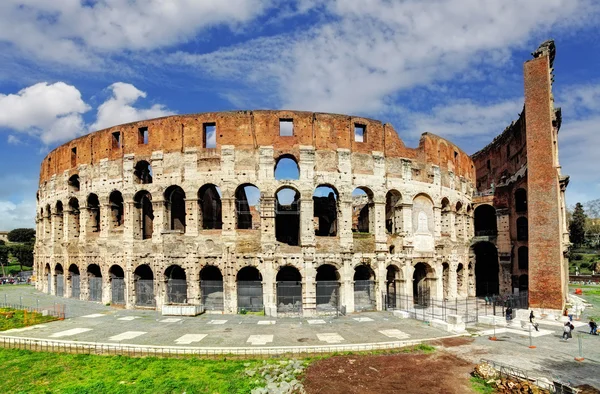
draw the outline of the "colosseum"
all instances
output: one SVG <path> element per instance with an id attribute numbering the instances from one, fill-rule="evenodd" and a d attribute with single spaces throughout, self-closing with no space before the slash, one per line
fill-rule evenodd
<path id="1" fill-rule="evenodd" d="M 368 118 L 334 114 L 278 110 L 235 111 L 172 116 L 120 125 L 85 135 L 55 149 L 42 161 L 38 197 L 35 266 L 38 289 L 59 296 L 139 308 L 185 307 L 198 312 L 229 313 L 264 311 L 268 316 L 321 314 L 402 308 L 431 299 L 453 299 L 528 291 L 530 307 L 562 309 L 565 297 L 565 252 L 568 247 L 564 210 L 564 189 L 569 179 L 560 175 L 556 142 L 561 112 L 554 109 L 551 89 L 554 44 L 546 41 L 525 64 L 525 108 L 518 119 L 487 147 L 471 156 L 447 140 L 430 133 L 422 134 L 418 148 L 406 147 L 392 125 Z"/>

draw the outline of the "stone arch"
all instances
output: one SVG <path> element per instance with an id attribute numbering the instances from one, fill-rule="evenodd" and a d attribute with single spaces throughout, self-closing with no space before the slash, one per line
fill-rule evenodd
<path id="1" fill-rule="evenodd" d="M 69 199 L 68 206 L 68 224 L 67 222 L 69 236 L 73 238 L 78 238 L 80 233 L 80 208 L 78 199 L 74 197 Z"/>
<path id="2" fill-rule="evenodd" d="M 496 211 L 494 207 L 488 204 L 482 204 L 476 207 L 474 212 L 475 234 L 477 236 L 493 236 L 497 235 L 497 224 Z"/>
<path id="3" fill-rule="evenodd" d="M 219 187 L 213 184 L 205 184 L 198 190 L 199 217 L 202 229 L 222 229 L 222 210 L 221 193 Z"/>
<path id="4" fill-rule="evenodd" d="M 428 306 L 430 301 L 434 295 L 434 286 L 433 282 L 435 281 L 435 271 L 428 263 L 420 262 L 414 265 L 413 276 L 413 288 L 412 292 L 413 296 L 413 302 L 415 305 Z"/>
<path id="5" fill-rule="evenodd" d="M 204 305 L 205 310 L 209 310 L 222 311 L 224 308 L 224 299 L 223 276 L 221 271 L 216 265 L 206 264 L 200 271 L 199 278 L 200 276 L 200 287 L 202 304 Z"/>
<path id="6" fill-rule="evenodd" d="M 360 264 L 355 267 L 353 276 L 354 284 L 354 310 L 357 311 L 376 310 L 376 298 L 375 279 L 376 281 L 375 273 L 371 266 L 366 264 Z"/>
<path id="7" fill-rule="evenodd" d="M 472 246 L 475 257 L 474 277 L 475 283 L 476 296 L 482 296 L 495 295 L 499 294 L 499 280 L 500 270 L 498 258 L 498 252 L 496 246 L 490 242 L 479 242 Z"/>
<path id="8" fill-rule="evenodd" d="M 115 190 L 110 193 L 109 197 L 110 217 L 111 229 L 117 229 L 122 227 L 124 223 L 124 201 L 121 191 Z"/>
<path id="9" fill-rule="evenodd" d="M 275 161 L 274 172 L 274 176 L 276 180 L 300 180 L 300 169 L 298 161 L 294 155 L 290 154 L 281 154 Z"/>
<path id="10" fill-rule="evenodd" d="M 240 269 L 236 275 L 237 289 L 237 302 L 238 312 L 248 311 L 259 312 L 264 310 L 262 275 L 256 266 L 245 266 Z"/>
<path id="11" fill-rule="evenodd" d="M 94 193 L 90 193 L 87 198 L 86 207 L 88 212 L 87 229 L 88 234 L 100 233 L 101 224 L 100 217 L 100 205 L 98 196 Z"/>
<path id="12" fill-rule="evenodd" d="M 141 160 L 136 163 L 134 170 L 134 176 L 137 184 L 151 184 L 153 180 L 153 175 L 152 168 L 149 162 L 145 160 Z"/>
<path id="13" fill-rule="evenodd" d="M 166 221 L 171 231 L 179 231 L 185 233 L 186 225 L 186 211 L 185 200 L 186 196 L 185 193 L 181 187 L 176 185 L 172 185 L 167 188 L 164 193 L 167 218 Z"/>
<path id="14" fill-rule="evenodd" d="M 448 299 L 450 296 L 450 268 L 449 263 L 446 262 L 442 263 L 442 294 L 444 299 Z"/>
<path id="15" fill-rule="evenodd" d="M 293 187 L 285 186 L 278 189 L 275 194 L 275 232 L 277 241 L 293 246 L 298 246 L 300 243 L 300 219 L 301 215 L 300 204 L 300 192 Z"/>
<path id="16" fill-rule="evenodd" d="M 125 303 L 125 274 L 123 269 L 119 264 L 114 264 L 110 266 L 108 273 L 109 274 L 111 293 L 111 304 L 124 305 Z"/>
<path id="17" fill-rule="evenodd" d="M 57 240 L 61 240 L 63 237 L 64 227 L 64 210 L 62 201 L 58 200 L 55 205 L 55 217 L 56 222 L 55 225 L 56 233 L 55 231 L 55 236 Z"/>
<path id="18" fill-rule="evenodd" d="M 135 295 L 135 305 L 143 307 L 155 307 L 156 303 L 154 289 L 154 274 L 152 268 L 147 264 L 140 264 L 134 271 Z"/>
<path id="19" fill-rule="evenodd" d="M 519 293 L 528 291 L 528 275 L 526 274 L 524 274 L 519 276 Z"/>
<path id="20" fill-rule="evenodd" d="M 236 229 L 251 230 L 255 230 L 260 229 L 260 190 L 254 185 L 250 183 L 244 183 L 236 188 L 235 195 L 236 219 Z"/>
<path id="21" fill-rule="evenodd" d="M 70 176 L 67 182 L 69 191 L 75 193 L 80 191 L 80 179 L 78 174 L 73 174 L 75 175 Z"/>
<path id="22" fill-rule="evenodd" d="M 385 224 L 387 233 L 392 234 L 400 234 L 404 230 L 403 227 L 402 196 L 400 192 L 394 189 L 390 189 L 386 194 L 386 205 L 385 209 L 386 215 L 386 220 Z"/>
<path id="23" fill-rule="evenodd" d="M 80 298 L 81 291 L 80 278 L 80 272 L 79 268 L 76 264 L 72 263 L 68 269 L 68 279 L 71 291 L 70 296 L 71 298 L 78 299 Z"/>
<path id="24" fill-rule="evenodd" d="M 87 268 L 88 289 L 89 291 L 88 297 L 89 301 L 102 302 L 102 274 L 100 266 L 96 264 L 89 264 Z"/>
<path id="25" fill-rule="evenodd" d="M 395 309 L 400 307 L 399 299 L 402 292 L 401 286 L 401 282 L 403 279 L 403 275 L 402 271 L 396 264 L 391 264 L 386 267 L 386 305 L 387 309 Z"/>
<path id="26" fill-rule="evenodd" d="M 451 232 L 451 212 L 452 210 L 449 199 L 445 196 L 441 201 L 441 236 L 450 236 Z"/>
<path id="27" fill-rule="evenodd" d="M 467 294 L 467 290 L 466 288 L 467 282 L 465 279 L 465 272 L 464 265 L 460 262 L 457 266 L 456 270 L 457 282 L 457 296 L 460 297 L 465 297 Z"/>
<path id="28" fill-rule="evenodd" d="M 374 194 L 370 188 L 362 186 L 357 186 L 352 193 L 352 231 L 359 233 L 374 233 L 375 225 Z"/>
<path id="29" fill-rule="evenodd" d="M 166 286 L 166 302 L 170 304 L 183 304 L 187 303 L 187 281 L 185 269 L 178 265 L 174 264 L 167 267 L 164 273 L 164 275 Z"/>
<path id="30" fill-rule="evenodd" d="M 527 212 L 527 193 L 525 189 L 521 188 L 520 188 L 515 191 L 514 195 L 515 203 L 515 209 L 517 213 Z"/>
<path id="31" fill-rule="evenodd" d="M 422 193 L 420 193 L 413 198 L 412 213 L 412 222 L 414 250 L 420 252 L 434 252 L 434 236 L 435 225 L 434 206 L 433 201 L 429 195 Z"/>
<path id="32" fill-rule="evenodd" d="M 316 268 L 316 304 L 317 312 L 321 314 L 325 313 L 335 313 L 338 311 L 340 303 L 340 275 L 338 270 L 334 265 L 325 263 Z"/>
<path id="33" fill-rule="evenodd" d="M 64 295 L 64 272 L 62 264 L 58 263 L 56 263 L 54 271 L 54 275 L 56 279 L 56 291 L 55 293 L 57 297 L 63 297 Z"/>
<path id="34" fill-rule="evenodd" d="M 517 236 L 517 240 L 520 241 L 527 241 L 528 239 L 528 219 L 525 217 L 520 217 L 516 219 Z"/>
<path id="35" fill-rule="evenodd" d="M 329 184 L 319 184 L 315 189 L 313 193 L 313 216 L 315 224 L 315 236 L 336 236 L 338 232 L 339 200 L 339 193 L 335 187 Z"/>
<path id="36" fill-rule="evenodd" d="M 292 265 L 285 265 L 279 267 L 276 278 L 277 309 L 279 313 L 287 313 L 298 314 L 302 312 L 302 276 L 298 268 Z"/>
<path id="37" fill-rule="evenodd" d="M 151 239 L 153 234 L 153 229 L 154 211 L 152 203 L 152 197 L 151 193 L 145 190 L 139 190 L 134 197 L 134 207 L 135 211 L 134 222 L 134 237 L 137 239 Z"/>

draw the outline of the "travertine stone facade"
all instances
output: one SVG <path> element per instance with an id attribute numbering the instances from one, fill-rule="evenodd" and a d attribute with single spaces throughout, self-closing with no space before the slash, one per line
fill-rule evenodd
<path id="1" fill-rule="evenodd" d="M 36 285 L 42 290 L 69 297 L 152 307 L 175 301 L 230 312 L 262 304 L 269 315 L 287 313 L 318 314 L 327 305 L 347 310 L 381 309 L 403 297 L 457 298 L 473 291 L 473 267 L 468 268 L 468 252 L 473 230 L 471 202 L 474 174 L 472 160 L 453 144 L 432 134 L 424 134 L 417 149 L 406 148 L 391 126 L 369 119 L 339 115 L 284 111 L 246 111 L 175 116 L 123 125 L 89 134 L 57 148 L 43 160 L 40 181 L 35 269 L 41 279 Z M 275 170 L 281 157 L 294 159 L 300 169 L 298 179 L 275 179 Z M 315 209 L 315 189 L 320 186 L 328 186 L 335 194 L 334 208 Z M 260 202 L 254 214 L 247 213 L 247 200 L 238 187 L 250 184 L 260 189 Z M 277 204 L 276 195 L 284 187 L 293 189 L 298 204 Z M 354 201 L 363 200 L 361 207 L 366 228 L 353 230 Z M 279 136 L 280 122 L 293 122 L 293 136 Z M 259 274 L 253 278 L 239 272 L 245 267 L 255 267 Z M 259 288 L 245 289 L 243 281 L 260 282 Z M 262 299 L 248 303 L 245 290 Z M 250 214 L 260 225 L 245 226 Z M 327 235 L 316 235 L 315 229 L 327 226 Z M 298 222 L 296 243 L 288 235 L 296 230 L 294 219 Z M 214 133 L 216 138 L 215 148 L 207 148 Z M 361 138 L 355 136 L 356 128 L 363 129 Z M 362 189 L 362 197 L 356 198 L 356 188 Z M 218 190 L 209 199 L 207 190 Z"/>

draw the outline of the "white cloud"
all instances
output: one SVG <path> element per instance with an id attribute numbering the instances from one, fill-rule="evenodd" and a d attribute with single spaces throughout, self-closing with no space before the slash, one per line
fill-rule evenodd
<path id="1" fill-rule="evenodd" d="M 17 137 L 11 134 L 12 135 L 9 135 L 7 139 L 7 143 L 13 145 L 18 145 L 22 143 L 22 141 Z"/>
<path id="2" fill-rule="evenodd" d="M 95 62 L 102 62 L 102 54 L 123 50 L 150 50 L 187 41 L 206 28 L 223 25 L 233 30 L 264 13 L 274 2 L 270 0 L 168 0 L 104 0 L 88 1 L 68 0 L 58 1 L 36 0 L 3 0 L 0 4 L 0 40 L 11 44 L 23 53 L 39 58 L 64 63 L 90 66 Z"/>
<path id="3" fill-rule="evenodd" d="M 73 86 L 60 82 L 50 84 L 42 82 L 23 89 L 16 94 L 0 95 L 0 127 L 35 135 L 47 144 L 76 136 L 84 132 L 82 114 L 91 108 L 82 100 L 80 92 Z"/>
<path id="4" fill-rule="evenodd" d="M 35 228 L 35 216 L 36 206 L 35 199 L 28 199 L 17 203 L 5 200 L 0 200 L 0 230 L 9 231 L 15 228 L 25 227 L 30 228 Z"/>
<path id="5" fill-rule="evenodd" d="M 165 108 L 165 106 L 160 104 L 154 104 L 152 107 L 145 109 L 134 108 L 133 104 L 140 98 L 146 98 L 146 93 L 141 91 L 131 84 L 120 82 L 111 85 L 108 89 L 112 91 L 112 97 L 98 107 L 96 122 L 90 126 L 90 130 L 93 131 L 120 124 L 127 123 L 139 120 L 155 118 L 174 114 L 175 113 Z"/>

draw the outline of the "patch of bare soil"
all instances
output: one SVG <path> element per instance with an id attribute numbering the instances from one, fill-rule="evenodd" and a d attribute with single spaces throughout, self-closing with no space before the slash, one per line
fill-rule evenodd
<path id="1" fill-rule="evenodd" d="M 439 340 L 431 342 L 430 344 L 436 346 L 442 346 L 446 348 L 460 346 L 472 343 L 474 339 L 470 337 L 456 337 L 452 338 L 446 338 Z"/>
<path id="2" fill-rule="evenodd" d="M 399 393 L 435 393 L 462 394 L 472 392 L 469 378 L 474 365 L 443 351 L 437 351 L 431 354 L 415 353 L 409 353 L 389 355 L 362 356 L 358 355 L 332 357 L 312 363 L 307 369 L 303 385 L 308 394 L 324 393 L 358 393 L 362 394 Z"/>

